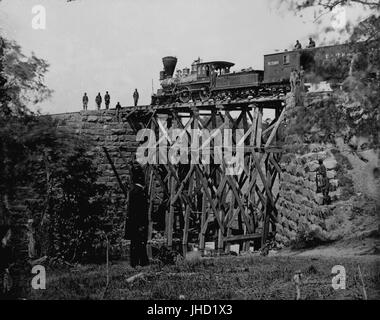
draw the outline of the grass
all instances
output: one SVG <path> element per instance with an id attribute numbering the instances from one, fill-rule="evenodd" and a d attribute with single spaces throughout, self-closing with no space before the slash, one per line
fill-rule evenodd
<path id="1" fill-rule="evenodd" d="M 380 269 L 378 260 L 359 258 L 321 258 L 299 257 L 270 257 L 252 256 L 250 257 L 231 257 L 179 262 L 175 265 L 162 267 L 155 265 L 138 269 L 133 269 L 126 263 L 116 263 L 111 266 L 110 273 L 111 277 L 110 284 L 105 295 L 106 279 L 105 265 L 95 265 L 81 266 L 68 270 L 47 270 L 47 279 L 46 290 L 32 291 L 28 299 L 105 299 L 127 300 L 154 299 L 178 299 L 180 295 L 184 295 L 186 299 L 192 300 L 239 299 L 245 300 L 264 299 L 281 299 L 292 300 L 295 296 L 295 289 L 292 279 L 297 269 L 303 272 L 303 283 L 301 289 L 302 299 L 363 299 L 361 282 L 358 273 L 358 265 L 360 264 L 369 299 L 380 299 Z M 347 286 L 346 290 L 335 291 L 331 285 L 332 276 L 331 271 L 334 265 L 342 265 L 346 268 L 347 280 Z M 127 278 L 140 272 L 144 272 L 145 276 L 130 284 L 126 283 Z"/>

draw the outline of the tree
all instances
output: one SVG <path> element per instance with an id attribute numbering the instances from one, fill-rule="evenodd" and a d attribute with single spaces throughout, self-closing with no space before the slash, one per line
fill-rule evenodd
<path id="1" fill-rule="evenodd" d="M 280 0 L 279 5 L 280 7 L 284 7 L 294 12 L 299 13 L 308 8 L 314 8 L 315 12 L 319 13 L 319 17 L 327 12 L 334 10 L 337 6 L 345 6 L 350 7 L 356 4 L 361 5 L 368 9 L 373 10 L 379 10 L 380 6 L 380 0 Z"/>
<path id="2" fill-rule="evenodd" d="M 110 219 L 107 213 L 107 209 L 110 205 L 106 185 L 97 183 L 98 173 L 94 160 L 87 152 L 87 143 L 76 137 L 70 137 L 70 133 L 62 131 L 62 137 L 57 141 L 62 147 L 45 148 L 42 156 L 45 161 L 35 161 L 32 165 L 38 173 L 33 185 L 35 190 L 39 190 L 39 194 L 41 194 L 39 206 L 33 215 L 40 235 L 45 234 L 47 238 L 40 237 L 42 248 L 41 254 L 60 258 L 66 261 L 85 261 L 92 260 L 101 255 L 103 247 L 104 228 Z"/>
<path id="3" fill-rule="evenodd" d="M 49 243 L 43 243 L 43 254 L 56 255 L 69 260 L 80 260 L 91 258 L 102 245 L 102 227 L 108 219 L 106 215 L 109 197 L 104 196 L 107 188 L 96 182 L 98 175 L 92 156 L 87 153 L 88 145 L 77 136 L 58 127 L 54 119 L 30 111 L 30 107 L 48 98 L 52 92 L 43 81 L 48 68 L 48 63 L 33 54 L 29 57 L 23 54 L 20 46 L 14 41 L 1 39 L 0 55 L 0 90 L 2 94 L 0 101 L 0 224 L 12 225 L 15 223 L 8 204 L 15 199 L 19 187 L 28 187 L 34 191 L 40 200 L 31 206 L 29 213 L 34 220 L 37 233 L 49 235 Z"/>
<path id="4" fill-rule="evenodd" d="M 375 148 L 379 148 L 380 138 L 380 114 L 379 110 L 380 100 L 380 0 L 281 0 L 279 3 L 280 8 L 292 11 L 296 14 L 302 15 L 304 11 L 311 8 L 314 9 L 317 16 L 316 23 L 320 23 L 323 15 L 339 7 L 346 8 L 356 5 L 360 6 L 367 12 L 367 17 L 353 25 L 348 22 L 344 30 L 349 32 L 350 36 L 348 43 L 352 54 L 351 58 L 348 62 L 342 63 L 342 68 L 338 70 L 335 61 L 333 66 L 327 66 L 323 71 L 323 78 L 335 77 L 339 72 L 348 67 L 349 71 L 340 73 L 346 75 L 343 85 L 344 90 L 348 96 L 348 103 L 359 103 L 361 108 L 362 119 L 353 123 L 355 134 L 365 134 L 373 137 L 373 143 Z M 333 31 L 330 27 L 326 27 L 323 32 L 329 32 Z"/>
<path id="5" fill-rule="evenodd" d="M 23 54 L 20 46 L 14 41 L 2 39 L 1 57 L 1 89 L 4 93 L 4 97 L 1 102 L 1 108 L 3 115 L 11 113 L 15 115 L 19 115 L 30 112 L 28 107 L 39 103 L 50 97 L 52 91 L 48 89 L 44 81 L 44 76 L 48 70 L 49 65 L 46 61 L 37 57 L 33 54 L 29 57 Z"/>
<path id="6" fill-rule="evenodd" d="M 32 104 L 35 104 L 47 98 L 51 92 L 44 83 L 44 75 L 48 68 L 48 64 L 43 60 L 38 58 L 34 55 L 28 57 L 23 54 L 20 47 L 14 41 L 10 41 L 0 37 L 0 151 L 0 223 L 9 222 L 8 205 L 8 199 L 11 198 L 17 183 L 23 183 L 25 172 L 23 165 L 31 150 L 37 148 L 38 145 L 44 145 L 51 142 L 51 135 L 53 128 L 52 124 L 42 120 L 31 112 L 28 107 Z"/>

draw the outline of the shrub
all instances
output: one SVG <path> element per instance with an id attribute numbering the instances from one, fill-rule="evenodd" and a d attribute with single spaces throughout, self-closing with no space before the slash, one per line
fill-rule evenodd
<path id="1" fill-rule="evenodd" d="M 296 239 L 290 242 L 290 244 L 293 249 L 302 249 L 313 248 L 330 242 L 322 233 L 322 228 L 316 225 L 300 224 L 297 232 Z"/>
<path id="2" fill-rule="evenodd" d="M 59 166 L 53 169 L 50 183 L 52 191 L 49 196 L 47 214 L 49 219 L 48 226 L 49 241 L 48 254 L 52 256 L 57 256 L 69 261 L 92 261 L 103 255 L 104 243 L 104 228 L 110 223 L 110 219 L 107 215 L 107 208 L 110 202 L 106 192 L 108 191 L 105 186 L 96 182 L 98 174 L 92 158 L 86 154 L 86 150 L 83 146 L 80 141 L 76 141 L 70 153 L 65 156 L 60 162 Z"/>

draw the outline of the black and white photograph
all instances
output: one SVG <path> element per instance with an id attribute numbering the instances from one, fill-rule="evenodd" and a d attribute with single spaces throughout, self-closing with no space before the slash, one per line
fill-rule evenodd
<path id="1" fill-rule="evenodd" d="M 215 317 L 229 319 L 263 300 L 309 301 L 313 300 L 380 300 L 380 0 L 0 0 L 0 300 L 109 300 L 136 301 L 137 319 L 205 319 Z"/>

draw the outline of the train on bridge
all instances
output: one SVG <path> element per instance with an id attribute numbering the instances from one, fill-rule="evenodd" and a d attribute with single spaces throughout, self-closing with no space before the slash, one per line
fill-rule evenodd
<path id="1" fill-rule="evenodd" d="M 151 105 L 167 104 L 177 102 L 187 103 L 191 101 L 226 100 L 246 99 L 267 96 L 285 95 L 290 89 L 290 77 L 292 70 L 303 70 L 307 73 L 313 72 L 317 69 L 321 69 L 325 65 L 345 65 L 343 73 L 347 73 L 352 54 L 349 45 L 343 44 L 275 53 L 264 56 L 264 70 L 244 69 L 240 71 L 231 71 L 234 63 L 226 61 L 218 61 L 202 62 L 199 58 L 193 62 L 190 68 L 175 71 L 178 58 L 170 56 L 163 58 L 164 70 L 160 72 L 161 87 L 152 97 Z"/>

